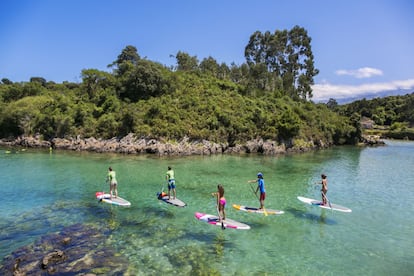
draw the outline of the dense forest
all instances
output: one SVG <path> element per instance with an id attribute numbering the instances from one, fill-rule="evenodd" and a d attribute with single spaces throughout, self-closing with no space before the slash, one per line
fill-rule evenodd
<path id="1" fill-rule="evenodd" d="M 70 137 L 120 138 L 133 132 L 137 137 L 152 138 L 167 141 L 176 141 L 186 137 L 190 140 L 205 140 L 235 144 L 259 138 L 272 140 L 292 145 L 320 141 L 326 144 L 355 144 L 361 139 L 360 116 L 371 116 L 378 124 L 413 123 L 413 95 L 391 107 L 383 107 L 380 101 L 370 104 L 366 101 L 359 105 L 338 106 L 334 99 L 325 104 L 313 104 L 311 86 L 318 71 L 314 66 L 314 59 L 311 48 L 311 39 L 304 28 L 296 26 L 288 30 L 252 34 L 245 48 L 246 62 L 241 65 L 218 63 L 212 56 L 199 61 L 197 57 L 181 51 L 176 54 L 176 65 L 168 67 L 140 56 L 135 46 L 127 45 L 112 63 L 108 64 L 108 71 L 85 69 L 81 72 L 82 81 L 78 83 L 67 82 L 57 83 L 36 76 L 25 82 L 14 82 L 6 78 L 0 80 L 0 138 L 12 139 L 21 136 L 39 136 L 45 140 Z"/>

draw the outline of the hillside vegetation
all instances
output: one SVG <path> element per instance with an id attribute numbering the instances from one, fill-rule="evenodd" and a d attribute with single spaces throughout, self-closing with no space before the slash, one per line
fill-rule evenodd
<path id="1" fill-rule="evenodd" d="M 240 65 L 219 63 L 211 56 L 199 62 L 197 58 L 181 51 L 176 54 L 177 66 L 168 67 L 141 57 L 134 46 L 129 45 L 124 48 L 115 61 L 110 64 L 111 72 L 89 69 L 82 70 L 80 83 L 46 81 L 41 77 L 33 77 L 27 82 L 16 83 L 4 78 L 0 85 L 0 138 L 12 138 L 38 135 L 45 139 L 72 137 L 119 138 L 133 132 L 137 137 L 152 138 L 167 141 L 179 140 L 185 137 L 191 140 L 207 140 L 232 144 L 241 143 L 258 138 L 268 139 L 291 145 L 296 143 L 353 144 L 359 141 L 361 133 L 359 125 L 360 113 L 356 112 L 347 113 L 334 110 L 325 104 L 316 104 L 311 101 L 313 78 L 319 71 L 313 67 L 313 56 L 308 35 L 304 29 L 296 26 L 292 29 L 265 33 L 255 32 L 245 49 L 246 62 Z"/>
<path id="2" fill-rule="evenodd" d="M 414 140 L 414 93 L 405 95 L 384 97 L 382 98 L 376 98 L 369 100 L 363 99 L 344 105 L 337 105 L 335 100 L 331 99 L 327 104 L 332 110 L 343 116 L 351 116 L 355 114 L 365 120 L 369 119 L 372 123 L 364 132 L 368 134 L 375 134 L 386 138 L 403 139 L 407 139 Z"/>

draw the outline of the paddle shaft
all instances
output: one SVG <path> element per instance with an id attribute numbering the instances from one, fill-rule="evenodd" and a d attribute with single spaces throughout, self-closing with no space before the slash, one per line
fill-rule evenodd
<path id="1" fill-rule="evenodd" d="M 326 200 L 328 203 L 330 208 L 332 209 L 331 202 L 330 201 L 324 192 L 322 190 L 322 195 Z"/>

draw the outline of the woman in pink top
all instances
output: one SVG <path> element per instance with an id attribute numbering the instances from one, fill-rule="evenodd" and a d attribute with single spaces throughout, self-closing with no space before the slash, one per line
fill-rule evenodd
<path id="1" fill-rule="evenodd" d="M 217 200 L 217 205 L 218 213 L 220 221 L 222 224 L 222 228 L 224 228 L 223 221 L 224 219 L 225 221 L 225 210 L 226 200 L 224 196 L 224 189 L 222 185 L 220 183 L 217 187 L 219 192 L 213 193 L 213 196 L 216 196 Z"/>

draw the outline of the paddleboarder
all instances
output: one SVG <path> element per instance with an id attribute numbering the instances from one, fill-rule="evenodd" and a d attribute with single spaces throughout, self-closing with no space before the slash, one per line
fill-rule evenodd
<path id="1" fill-rule="evenodd" d="M 115 199 L 118 196 L 117 187 L 118 184 L 116 178 L 116 172 L 111 168 L 113 167 L 109 167 L 107 177 L 107 182 L 109 182 L 110 188 L 110 192 L 111 198 L 113 197 L 113 193 L 115 193 Z"/>
<path id="2" fill-rule="evenodd" d="M 166 174 L 166 178 L 168 185 L 168 199 L 171 199 L 171 190 L 173 194 L 173 199 L 176 199 L 176 188 L 174 175 L 174 171 L 171 166 L 168 166 L 168 169 Z"/>
<path id="3" fill-rule="evenodd" d="M 216 197 L 216 201 L 218 212 L 219 217 L 222 224 L 222 228 L 224 228 L 223 221 L 224 219 L 225 221 L 225 212 L 226 200 L 224 196 L 224 188 L 220 183 L 217 187 L 218 191 L 214 193 L 211 194 Z"/>
<path id="4" fill-rule="evenodd" d="M 265 185 L 263 177 L 263 175 L 260 171 L 257 175 L 257 180 L 249 180 L 248 183 L 258 182 L 258 185 L 255 192 L 255 193 L 257 197 L 257 193 L 260 189 L 260 195 L 259 199 L 260 203 L 260 210 L 264 210 L 264 201 L 266 197 Z"/>
<path id="5" fill-rule="evenodd" d="M 321 174 L 321 182 L 316 183 L 322 185 L 321 189 L 322 203 L 324 205 L 328 204 L 327 203 L 327 196 L 326 196 L 328 189 L 328 183 L 327 176 L 325 174 Z"/>

